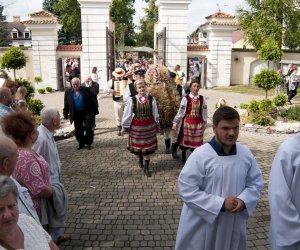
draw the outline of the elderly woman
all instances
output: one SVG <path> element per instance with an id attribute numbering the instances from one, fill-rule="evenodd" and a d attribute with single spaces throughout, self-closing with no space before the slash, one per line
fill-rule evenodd
<path id="1" fill-rule="evenodd" d="M 125 129 L 129 129 L 129 135 L 127 147 L 132 153 L 138 155 L 140 159 L 140 167 L 144 169 L 144 172 L 147 177 L 151 177 L 151 174 L 149 170 L 150 155 L 156 151 L 157 147 L 157 127 L 159 123 L 159 116 L 156 102 L 155 98 L 148 94 L 146 90 L 145 80 L 141 79 L 135 81 L 135 87 L 138 93 L 137 95 L 129 99 L 125 109 L 122 121 L 122 126 L 121 135 L 124 135 Z M 145 160 L 145 167 L 143 164 L 143 160 Z"/>
<path id="2" fill-rule="evenodd" d="M 24 214 L 19 214 L 17 203 L 18 191 L 16 186 L 14 182 L 7 176 L 0 176 L 0 250 L 5 249 L 16 249 L 35 250 L 46 249 L 57 250 L 58 248 L 51 239 L 47 232 L 35 221 L 30 217 Z"/>
<path id="3" fill-rule="evenodd" d="M 41 199 L 44 198 L 48 198 L 52 196 L 52 189 L 50 181 L 49 168 L 48 163 L 44 159 L 44 158 L 32 150 L 32 146 L 38 137 L 38 133 L 34 118 L 31 113 L 22 111 L 23 112 L 13 112 L 5 116 L 2 120 L 2 128 L 4 133 L 12 139 L 18 145 L 18 159 L 12 176 L 23 186 L 25 186 L 28 190 L 32 199 L 34 207 L 40 217 Z"/>

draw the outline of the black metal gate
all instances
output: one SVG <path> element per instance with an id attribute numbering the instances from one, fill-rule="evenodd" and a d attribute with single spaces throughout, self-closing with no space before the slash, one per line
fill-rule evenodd
<path id="1" fill-rule="evenodd" d="M 107 80 L 109 80 L 112 76 L 112 72 L 114 71 L 115 65 L 115 53 L 114 32 L 110 31 L 107 26 L 106 31 L 106 40 L 107 48 L 106 46 L 107 58 Z"/>
<path id="2" fill-rule="evenodd" d="M 156 45 L 157 53 L 156 58 L 157 62 L 158 62 L 162 61 L 165 66 L 166 62 L 166 27 L 164 27 L 162 31 L 158 33 L 156 33 Z"/>

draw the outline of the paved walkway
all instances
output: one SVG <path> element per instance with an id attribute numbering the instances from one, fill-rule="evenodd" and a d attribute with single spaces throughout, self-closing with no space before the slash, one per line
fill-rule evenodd
<path id="1" fill-rule="evenodd" d="M 101 96 L 100 102 L 100 115 L 97 119 L 97 127 L 95 133 L 95 139 L 92 150 L 77 150 L 77 143 L 73 138 L 58 142 L 62 165 L 62 175 L 69 197 L 69 215 L 66 232 L 72 235 L 73 239 L 60 246 L 61 249 L 173 249 L 182 205 L 178 195 L 177 179 L 182 167 L 180 161 L 173 160 L 170 155 L 164 154 L 163 136 L 159 135 L 159 148 L 151 161 L 152 178 L 146 178 L 138 165 L 137 158 L 126 150 L 126 137 L 117 136 L 114 122 L 112 98 Z M 248 249 L 269 249 L 267 240 L 269 223 L 269 210 L 267 196 L 267 190 L 268 176 L 274 155 L 278 147 L 289 135 L 276 135 L 258 134 L 241 131 L 239 141 L 249 147 L 257 158 L 262 170 L 265 183 L 261 199 L 254 214 L 248 221 Z M 208 98 L 209 111 L 212 115 L 216 102 L 222 97 L 232 106 L 248 102 L 257 97 L 233 93 L 228 93 L 210 90 L 202 90 L 203 95 Z M 48 105 L 61 109 L 63 101 L 63 92 L 38 96 Z M 207 128 L 205 136 L 206 141 L 212 137 L 212 128 Z"/>

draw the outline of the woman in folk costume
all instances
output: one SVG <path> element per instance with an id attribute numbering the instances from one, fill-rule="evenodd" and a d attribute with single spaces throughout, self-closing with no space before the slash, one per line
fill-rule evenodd
<path id="1" fill-rule="evenodd" d="M 165 144 L 166 148 L 165 152 L 168 154 L 170 153 L 170 147 L 172 153 L 173 159 L 178 158 L 177 153 L 177 135 L 172 129 L 173 123 L 173 119 L 176 114 L 179 107 L 180 102 L 180 98 L 176 90 L 175 85 L 174 79 L 171 79 L 169 69 L 161 64 L 159 65 L 151 65 L 147 71 L 145 77 L 146 82 L 147 86 L 147 92 L 154 96 L 157 101 L 158 105 L 158 111 L 160 119 L 160 132 L 164 134 Z M 172 140 L 172 146 L 170 145 Z"/>
<path id="2" fill-rule="evenodd" d="M 134 154 L 138 155 L 140 159 L 140 167 L 143 168 L 144 172 L 147 177 L 151 177 L 151 174 L 149 170 L 150 155 L 156 151 L 157 147 L 157 129 L 159 122 L 159 118 L 156 101 L 154 97 L 150 95 L 146 92 L 146 88 L 145 81 L 142 79 L 134 81 L 135 87 L 138 93 L 137 95 L 129 99 L 125 108 L 125 109 L 121 125 L 122 126 L 121 135 L 124 135 L 125 129 L 129 129 L 129 135 L 128 139 L 127 148 Z M 143 164 L 145 159 L 145 165 Z"/>
<path id="3" fill-rule="evenodd" d="M 200 87 L 200 82 L 194 79 L 190 84 L 190 93 L 183 98 L 180 105 L 178 112 L 173 121 L 173 129 L 176 130 L 181 121 L 181 126 L 178 138 L 179 145 L 182 150 L 182 162 L 185 163 L 186 159 L 186 152 L 189 148 L 192 151 L 203 144 L 203 135 L 207 121 L 207 105 L 204 97 L 198 94 Z"/>

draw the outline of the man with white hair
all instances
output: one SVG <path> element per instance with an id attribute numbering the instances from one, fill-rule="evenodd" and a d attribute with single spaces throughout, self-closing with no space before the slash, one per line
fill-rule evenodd
<path id="1" fill-rule="evenodd" d="M 75 136 L 79 144 L 78 150 L 85 148 L 85 144 L 90 151 L 93 142 L 94 136 L 93 125 L 93 120 L 95 115 L 99 114 L 98 107 L 94 100 L 93 95 L 89 88 L 81 85 L 79 78 L 73 78 L 71 84 L 72 82 L 72 88 L 68 88 L 65 92 L 64 101 L 64 105 L 63 114 L 65 119 L 70 119 L 71 125 L 74 121 L 75 132 Z"/>
<path id="2" fill-rule="evenodd" d="M 99 84 L 97 82 L 93 81 L 91 76 L 87 76 L 85 79 L 85 81 L 82 85 L 89 88 L 93 95 L 92 94 L 95 103 L 96 103 L 98 109 L 99 107 L 98 101 L 97 97 L 99 93 Z M 93 128 L 95 128 L 96 127 L 95 116 L 94 114 L 93 119 Z"/>
<path id="3" fill-rule="evenodd" d="M 60 128 L 60 115 L 57 109 L 53 108 L 48 108 L 46 107 L 41 110 L 40 117 L 41 115 L 42 124 L 38 128 L 39 136 L 32 148 L 39 154 L 42 155 L 49 165 L 52 189 L 53 189 L 53 196 L 47 200 L 42 206 L 41 210 L 45 212 L 46 220 L 41 222 L 43 225 L 48 224 L 48 230 L 54 242 L 59 244 L 60 243 L 71 239 L 69 235 L 63 234 L 65 225 L 65 221 L 67 216 L 67 195 L 61 179 L 61 164 L 58 151 L 56 144 L 54 140 L 54 134 L 55 130 Z M 43 218 L 45 217 L 41 216 Z"/>

